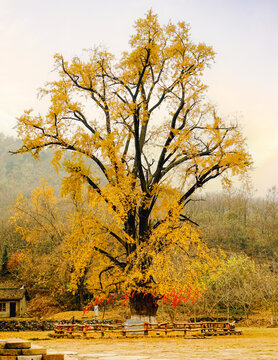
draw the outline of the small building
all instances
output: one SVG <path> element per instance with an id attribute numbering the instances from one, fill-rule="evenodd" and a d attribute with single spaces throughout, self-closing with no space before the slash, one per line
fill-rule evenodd
<path id="1" fill-rule="evenodd" d="M 26 289 L 23 287 L 20 288 L 0 288 L 0 318 L 17 317 L 23 316 L 26 312 L 27 300 L 28 295 Z"/>

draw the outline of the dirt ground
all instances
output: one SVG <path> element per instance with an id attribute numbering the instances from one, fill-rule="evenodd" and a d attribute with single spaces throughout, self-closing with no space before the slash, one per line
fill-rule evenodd
<path id="1" fill-rule="evenodd" d="M 97 339 L 91 340 L 49 339 L 47 332 L 0 333 L 0 338 L 12 338 L 16 337 L 30 340 L 35 344 L 45 347 L 49 351 L 63 353 L 66 355 L 64 360 L 154 360 L 176 360 L 187 359 L 194 360 L 198 359 L 207 360 L 217 359 L 222 360 L 261 360 L 265 359 L 274 360 L 278 360 L 278 329 L 260 328 L 243 328 L 243 336 L 237 336 L 214 337 L 207 339 L 159 338 L 119 339 Z"/>

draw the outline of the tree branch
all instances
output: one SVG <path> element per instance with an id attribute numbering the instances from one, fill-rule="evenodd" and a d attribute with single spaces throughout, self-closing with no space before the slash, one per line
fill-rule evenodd
<path id="1" fill-rule="evenodd" d="M 126 267 L 126 263 L 118 261 L 117 259 L 107 252 L 106 251 L 95 246 L 94 249 L 100 253 L 101 254 L 105 256 L 110 260 L 117 266 L 123 269 Z"/>

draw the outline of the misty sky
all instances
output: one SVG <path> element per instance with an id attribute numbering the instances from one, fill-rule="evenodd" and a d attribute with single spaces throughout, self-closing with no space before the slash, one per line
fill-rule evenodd
<path id="1" fill-rule="evenodd" d="M 24 109 L 33 108 L 40 111 L 41 106 L 36 96 L 38 88 L 47 81 L 54 78 L 52 57 L 57 52 L 62 53 L 67 58 L 81 54 L 82 50 L 102 43 L 118 56 L 127 48 L 129 37 L 133 30 L 134 21 L 145 14 L 151 7 L 159 16 L 160 23 L 183 20 L 190 24 L 193 41 L 211 44 L 216 52 L 215 64 L 205 74 L 206 82 L 209 86 L 208 97 L 218 108 L 223 116 L 237 118 L 241 124 L 255 162 L 255 168 L 252 175 L 253 183 L 258 195 L 264 196 L 268 188 L 278 184 L 278 63 L 278 1 L 274 0 L 143 0 L 104 0 L 100 1 L 90 0 L 50 0 L 46 1 L 30 0 L 0 0 L 0 40 L 1 46 L 0 69 L 0 131 L 8 135 L 14 135 L 15 118 L 20 115 Z"/>

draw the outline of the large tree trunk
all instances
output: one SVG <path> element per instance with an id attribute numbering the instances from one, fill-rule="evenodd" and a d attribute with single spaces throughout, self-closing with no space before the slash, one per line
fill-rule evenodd
<path id="1" fill-rule="evenodd" d="M 158 305 L 157 304 L 157 300 L 152 294 L 148 293 L 135 292 L 130 298 L 129 301 L 130 303 L 131 319 L 136 320 L 140 319 L 141 320 L 145 322 L 156 323 L 156 317 Z"/>

